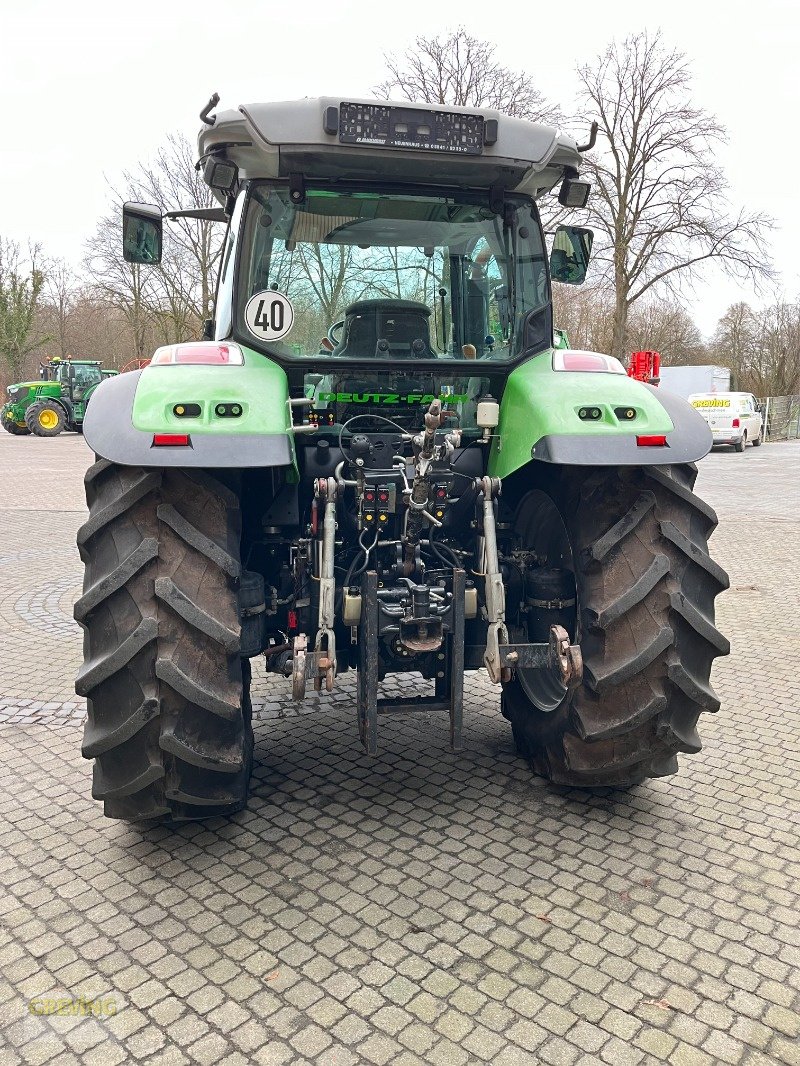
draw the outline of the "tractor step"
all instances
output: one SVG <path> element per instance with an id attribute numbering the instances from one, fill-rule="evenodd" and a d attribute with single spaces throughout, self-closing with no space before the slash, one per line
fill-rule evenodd
<path id="1" fill-rule="evenodd" d="M 366 752 L 371 755 L 378 754 L 378 716 L 424 710 L 447 711 L 450 719 L 450 745 L 453 752 L 462 751 L 464 652 L 465 587 L 466 575 L 462 569 L 454 569 L 452 582 L 453 604 L 451 619 L 451 632 L 446 635 L 444 645 L 446 655 L 445 684 L 438 683 L 436 696 L 378 699 L 379 671 L 378 577 L 376 571 L 368 571 L 362 576 L 361 596 L 363 608 L 359 637 L 357 704 L 359 735 Z"/>

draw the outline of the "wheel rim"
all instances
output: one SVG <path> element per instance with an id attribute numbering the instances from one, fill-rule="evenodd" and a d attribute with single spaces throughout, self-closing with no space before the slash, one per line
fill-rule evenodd
<path id="1" fill-rule="evenodd" d="M 42 410 L 39 415 L 39 423 L 42 428 L 47 429 L 53 429 L 58 423 L 58 416 L 54 411 L 48 410 Z"/>
<path id="2" fill-rule="evenodd" d="M 521 545 L 546 559 L 545 565 L 570 569 L 574 571 L 572 551 L 567 531 L 560 513 L 552 499 L 541 491 L 535 490 L 528 495 L 517 515 L 515 529 Z M 562 703 L 568 691 L 567 687 L 560 683 L 548 669 L 518 669 L 515 675 L 527 697 L 543 712 L 552 712 Z M 577 634 L 572 634 L 573 641 Z"/>

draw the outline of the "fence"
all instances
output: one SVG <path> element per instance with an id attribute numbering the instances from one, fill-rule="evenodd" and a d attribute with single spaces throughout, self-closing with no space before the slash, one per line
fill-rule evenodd
<path id="1" fill-rule="evenodd" d="M 800 438 L 800 395 L 766 397 L 757 401 L 764 420 L 764 438 L 768 440 L 786 440 Z"/>

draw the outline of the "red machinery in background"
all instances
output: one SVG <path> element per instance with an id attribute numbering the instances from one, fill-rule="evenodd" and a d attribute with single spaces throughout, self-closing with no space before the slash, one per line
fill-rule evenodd
<path id="1" fill-rule="evenodd" d="M 121 368 L 120 373 L 126 373 L 128 372 L 142 369 L 150 364 L 150 358 L 135 358 L 130 360 Z"/>
<path id="2" fill-rule="evenodd" d="M 658 386 L 660 378 L 660 353 L 652 351 L 633 352 L 627 371 L 628 376 L 640 381 Z"/>

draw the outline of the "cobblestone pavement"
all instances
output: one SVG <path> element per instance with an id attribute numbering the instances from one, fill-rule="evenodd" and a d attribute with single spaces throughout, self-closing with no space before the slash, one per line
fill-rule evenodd
<path id="1" fill-rule="evenodd" d="M 682 759 L 680 774 L 623 792 L 588 794 L 548 786 L 516 758 L 495 691 L 481 675 L 468 678 L 464 755 L 448 753 L 445 721 L 429 717 L 388 720 L 377 760 L 366 760 L 357 745 L 350 678 L 336 695 L 296 712 L 280 682 L 260 681 L 256 691 L 257 764 L 251 809 L 229 821 L 145 831 L 105 820 L 90 796 L 90 767 L 79 755 L 83 705 L 71 694 L 81 637 L 68 617 L 81 577 L 73 539 L 83 511 L 80 476 L 90 457 L 79 437 L 38 440 L 0 436 L 4 507 L 0 528 L 0 1063 L 113 1064 L 126 1062 L 228 1064 L 458 1064 L 800 1063 L 800 972 L 797 947 L 799 794 L 797 620 L 800 615 L 798 442 L 714 455 L 702 462 L 700 488 L 723 519 L 711 547 L 731 575 L 732 589 L 720 599 L 721 628 L 732 639 L 733 653 L 714 668 L 723 710 L 702 720 L 703 752 Z M 36 1015 L 58 999 L 78 1001 L 78 1015 Z"/>

